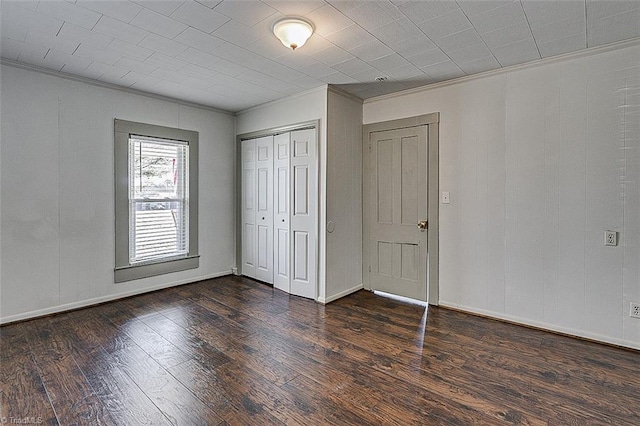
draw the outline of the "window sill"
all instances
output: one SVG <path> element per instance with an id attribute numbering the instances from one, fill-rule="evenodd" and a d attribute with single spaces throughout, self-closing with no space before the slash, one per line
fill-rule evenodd
<path id="1" fill-rule="evenodd" d="M 199 255 L 189 256 L 176 259 L 164 260 L 151 263 L 147 263 L 135 265 L 131 265 L 115 268 L 114 273 L 114 279 L 116 283 L 130 281 L 164 274 L 198 268 L 199 266 Z"/>

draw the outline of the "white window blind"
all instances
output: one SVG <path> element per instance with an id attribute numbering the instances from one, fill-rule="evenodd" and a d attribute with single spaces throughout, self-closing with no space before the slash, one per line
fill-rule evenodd
<path id="1" fill-rule="evenodd" d="M 187 256 L 189 251 L 189 146 L 187 142 L 141 136 L 130 135 L 128 151 L 129 199 L 129 263 L 134 264 Z"/>

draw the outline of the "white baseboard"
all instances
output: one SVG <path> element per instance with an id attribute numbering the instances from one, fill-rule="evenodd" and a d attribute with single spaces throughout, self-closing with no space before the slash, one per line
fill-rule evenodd
<path id="1" fill-rule="evenodd" d="M 361 289 L 363 289 L 363 285 L 362 283 L 353 287 L 335 294 L 325 298 L 326 297 L 320 297 L 316 300 L 322 304 L 326 304 L 338 299 L 344 297 Z"/>
<path id="2" fill-rule="evenodd" d="M 46 308 L 18 314 L 0 318 L 0 325 L 18 321 L 30 319 L 43 316 L 62 312 L 86 307 L 127 297 L 181 285 L 193 283 L 199 281 L 225 276 L 231 274 L 231 270 L 207 275 L 154 286 L 120 293 L 112 294 L 105 296 L 94 298 Z"/>
<path id="3" fill-rule="evenodd" d="M 551 331 L 600 342 L 628 348 L 640 350 L 640 343 L 584 331 L 542 322 L 530 320 L 502 313 L 484 310 L 446 301 L 440 300 L 438 305 L 445 308 L 450 308 L 470 313 L 507 321 L 523 325 Z"/>

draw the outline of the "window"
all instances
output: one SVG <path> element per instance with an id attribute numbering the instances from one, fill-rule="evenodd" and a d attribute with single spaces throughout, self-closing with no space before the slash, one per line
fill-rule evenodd
<path id="1" fill-rule="evenodd" d="M 115 281 L 120 282 L 189 269 L 198 268 L 197 241 L 197 178 L 198 132 L 132 122 L 115 119 L 116 232 L 116 254 Z"/>

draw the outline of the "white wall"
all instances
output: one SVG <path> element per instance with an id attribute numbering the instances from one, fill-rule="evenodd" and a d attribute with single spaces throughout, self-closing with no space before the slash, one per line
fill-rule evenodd
<path id="1" fill-rule="evenodd" d="M 326 133 L 327 111 L 327 86 L 322 86 L 303 93 L 264 104 L 238 113 L 236 117 L 236 131 L 238 135 L 319 120 L 318 136 L 319 166 L 318 170 L 319 210 L 318 221 L 319 225 L 318 258 L 318 299 L 322 300 L 326 294 L 326 194 L 327 137 Z"/>
<path id="2" fill-rule="evenodd" d="M 440 189 L 451 192 L 451 204 L 440 206 L 440 304 L 640 349 L 640 320 L 629 318 L 629 302 L 640 302 L 640 45 L 613 50 L 599 51 L 439 87 L 371 100 L 364 105 L 364 124 L 440 111 Z M 603 230 L 619 231 L 619 247 L 603 247 Z"/>
<path id="3" fill-rule="evenodd" d="M 3 65 L 1 69 L 0 92 L 1 110 L 1 229 L 0 321 L 5 322 L 97 302 L 144 291 L 229 273 L 234 263 L 234 117 L 226 114 L 76 81 L 28 70 Z M 123 283 L 114 284 L 114 205 L 113 122 L 116 118 L 195 130 L 200 133 L 199 208 L 199 239 L 200 265 L 197 269 Z"/>
<path id="4" fill-rule="evenodd" d="M 332 233 L 327 232 L 326 263 L 326 293 L 324 303 L 346 295 L 362 288 L 362 102 L 330 89 L 328 93 L 327 144 L 327 222 L 332 221 L 336 227 Z"/>

